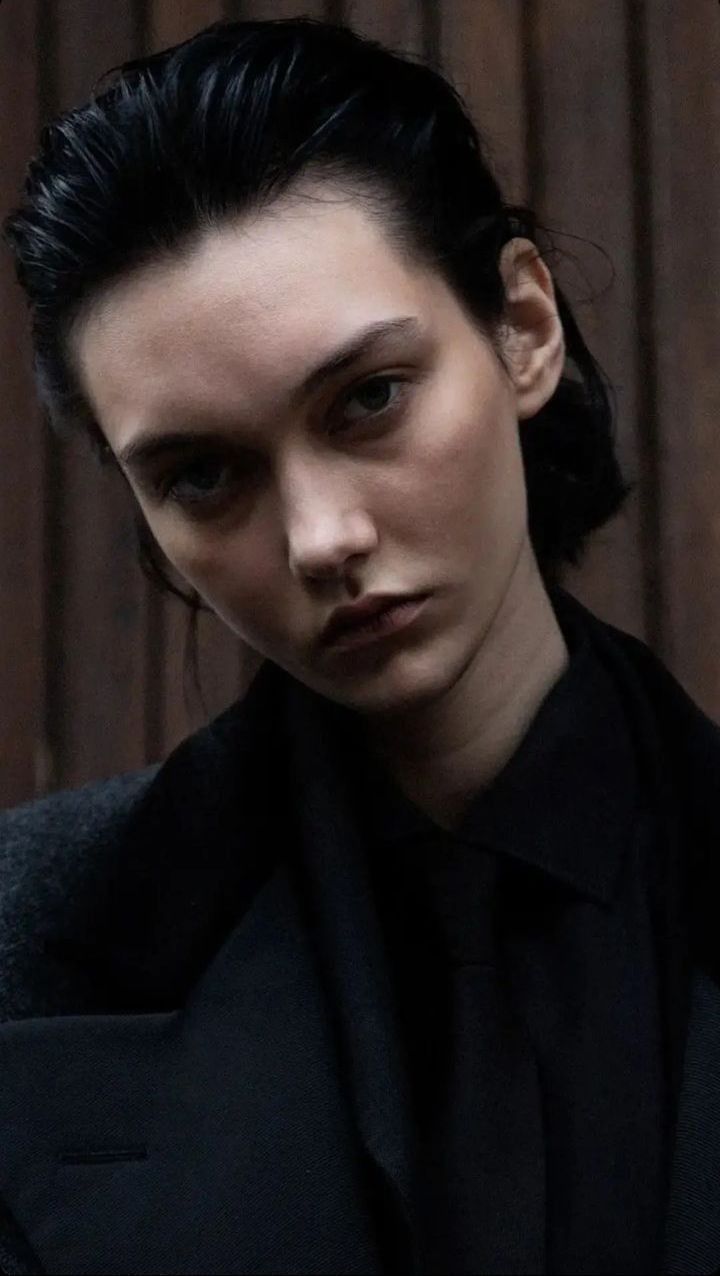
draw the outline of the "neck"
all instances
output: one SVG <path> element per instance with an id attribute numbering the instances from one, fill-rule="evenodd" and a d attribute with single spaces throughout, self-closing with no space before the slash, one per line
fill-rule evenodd
<path id="1" fill-rule="evenodd" d="M 522 564 L 475 653 L 455 683 L 439 698 L 391 721 L 365 724 L 367 744 L 408 798 L 443 828 L 455 829 L 478 791 L 490 785 L 518 748 L 544 699 L 567 667 L 570 659 L 566 644 L 533 557 L 532 563 Z"/>

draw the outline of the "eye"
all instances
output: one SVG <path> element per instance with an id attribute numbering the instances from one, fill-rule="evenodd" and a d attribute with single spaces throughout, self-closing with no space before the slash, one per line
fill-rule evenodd
<path id="1" fill-rule="evenodd" d="M 162 500 L 169 499 L 183 506 L 206 505 L 218 500 L 227 490 L 229 483 L 213 481 L 219 473 L 221 475 L 231 469 L 230 465 L 220 457 L 209 454 L 205 457 L 200 457 L 190 462 L 174 468 L 160 478 L 155 486 Z M 181 490 L 189 487 L 190 492 Z"/>
<path id="2" fill-rule="evenodd" d="M 360 405 L 364 410 L 359 414 L 343 413 L 344 419 L 351 424 L 378 417 L 394 408 L 399 399 L 404 397 L 406 383 L 400 378 L 383 375 L 370 378 L 345 396 L 343 402 L 344 407 L 355 402 L 365 401 Z M 391 394 L 392 386 L 396 388 L 396 394 Z"/>

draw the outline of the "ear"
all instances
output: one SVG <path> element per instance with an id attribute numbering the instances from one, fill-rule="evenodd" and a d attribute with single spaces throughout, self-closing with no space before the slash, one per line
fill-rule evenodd
<path id="1" fill-rule="evenodd" d="M 503 352 L 515 392 L 518 419 L 526 419 L 536 414 L 552 396 L 559 382 L 565 362 L 565 344 L 562 326 L 557 310 L 552 278 L 534 243 L 526 238 L 516 237 L 504 245 L 498 262 L 506 294 L 505 319 L 502 337 Z"/>

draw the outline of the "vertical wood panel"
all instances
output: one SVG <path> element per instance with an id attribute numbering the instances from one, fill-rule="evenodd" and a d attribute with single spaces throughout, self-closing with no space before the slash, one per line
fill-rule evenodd
<path id="1" fill-rule="evenodd" d="M 526 202 L 528 191 L 526 152 L 526 113 L 523 56 L 522 0 L 487 0 L 480 6 L 473 0 L 448 0 L 442 6 L 441 50 L 443 67 L 468 107 L 485 145 L 484 149 L 509 203 Z"/>
<path id="2" fill-rule="evenodd" d="M 720 12 L 717 5 L 688 8 L 662 0 L 653 0 L 634 11 L 641 26 L 637 41 L 646 58 L 648 177 L 651 199 L 649 224 L 643 229 L 653 248 L 653 342 L 658 381 L 657 418 L 660 483 L 660 560 L 663 565 L 663 622 L 660 645 L 664 659 L 705 710 L 720 719 L 720 381 L 718 377 L 720 225 Z"/>
<path id="3" fill-rule="evenodd" d="M 66 787 L 142 765 L 145 755 L 146 665 L 147 588 L 135 560 L 131 522 L 131 497 L 117 474 L 101 471 L 93 459 L 71 446 L 57 446 L 51 482 L 57 485 L 53 506 L 57 520 L 52 530 L 53 651 L 50 690 L 55 768 L 52 787 Z M 109 67 L 136 53 L 134 14 L 128 4 L 103 7 L 101 22 L 94 0 L 64 0 L 57 10 L 56 81 L 56 110 L 64 111 L 86 100 L 94 81 Z"/>
<path id="4" fill-rule="evenodd" d="M 425 44 L 421 0 L 396 0 L 391 4 L 378 0 L 347 0 L 344 11 L 344 24 L 361 34 L 377 40 L 393 49 L 416 55 L 423 54 Z"/>
<path id="5" fill-rule="evenodd" d="M 292 0 L 248 0 L 242 6 L 241 12 L 243 18 L 255 20 L 285 19 L 303 16 L 321 18 L 325 17 L 325 6 L 321 0 Z"/>
<path id="6" fill-rule="evenodd" d="M 579 258 L 580 273 L 560 258 L 551 262 L 590 348 L 617 390 L 618 452 L 626 477 L 640 480 L 637 439 L 636 326 L 634 315 L 637 303 L 633 233 L 633 176 L 632 113 L 624 0 L 606 0 L 600 12 L 595 0 L 538 0 L 530 30 L 531 94 L 530 142 L 533 178 L 531 200 L 548 227 L 593 241 L 609 254 L 617 274 L 613 284 L 608 263 L 591 247 L 560 235 L 555 239 L 560 252 Z M 593 535 L 581 571 L 567 570 L 565 583 L 593 610 L 611 622 L 621 624 L 640 637 L 645 637 L 644 578 L 638 501 L 648 494 L 633 494 L 622 513 Z M 583 274 L 598 297 L 589 306 L 582 302 L 588 291 Z"/>
<path id="7" fill-rule="evenodd" d="M 31 346 L 23 294 L 15 282 L 11 256 L 6 248 L 0 258 L 0 525 L 0 807 L 9 806 L 45 787 L 47 770 L 44 747 L 44 654 L 43 525 L 44 439 L 31 373 Z M 18 9 L 0 8 L 0 215 L 4 216 L 19 200 L 25 167 L 37 134 L 36 0 L 28 0 Z"/>
<path id="8" fill-rule="evenodd" d="M 226 17 L 226 9 L 221 0 L 147 0 L 147 20 L 149 31 L 147 52 L 151 53 L 181 42 L 191 37 L 200 30 Z"/>

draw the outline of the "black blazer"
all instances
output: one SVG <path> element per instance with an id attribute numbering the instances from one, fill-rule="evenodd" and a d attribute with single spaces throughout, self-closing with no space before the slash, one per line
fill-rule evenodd
<path id="1" fill-rule="evenodd" d="M 260 669 L 245 697 L 178 746 L 162 764 L 30 802 L 0 815 L 0 1273 L 371 1273 L 421 1270 L 413 1239 L 413 1134 L 380 937 L 357 834 L 336 797 L 344 785 L 322 724 L 332 707 L 269 662 Z M 574 611 L 632 694 L 647 735 L 662 752 L 686 847 L 675 888 L 683 904 L 692 974 L 690 999 L 677 1006 L 687 1031 L 667 1228 L 665 1272 L 708 1273 L 720 1270 L 720 938 L 718 934 L 720 730 L 690 699 L 645 645 L 602 622 L 562 591 L 562 604 Z M 543 1271 L 532 1258 L 524 1272 Z"/>

